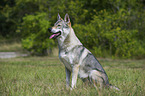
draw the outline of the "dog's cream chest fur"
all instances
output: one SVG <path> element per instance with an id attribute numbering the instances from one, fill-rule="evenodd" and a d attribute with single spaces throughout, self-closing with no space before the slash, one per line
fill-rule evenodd
<path id="1" fill-rule="evenodd" d="M 71 55 L 68 51 L 68 53 L 64 51 L 62 51 L 59 53 L 59 57 L 60 59 L 69 70 L 72 71 L 73 63 L 73 59 L 74 57 L 72 53 Z"/>

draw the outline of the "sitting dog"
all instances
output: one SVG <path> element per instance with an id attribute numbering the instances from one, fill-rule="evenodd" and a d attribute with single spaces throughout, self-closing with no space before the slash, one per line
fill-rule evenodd
<path id="1" fill-rule="evenodd" d="M 58 42 L 59 52 L 59 57 L 61 61 L 62 61 L 65 66 L 66 74 L 66 86 L 69 87 L 70 83 L 70 77 L 72 72 L 72 78 L 71 87 L 72 89 L 76 87 L 77 78 L 78 76 L 84 81 L 88 80 L 91 83 L 96 87 L 96 84 L 99 84 L 101 88 L 104 87 L 113 88 L 117 90 L 119 90 L 118 88 L 109 84 L 108 77 L 105 71 L 101 65 L 98 61 L 87 48 L 84 47 L 80 41 L 76 36 L 72 27 L 71 28 L 71 24 L 70 19 L 68 14 L 66 14 L 64 20 L 61 18 L 59 14 L 58 15 L 58 20 L 54 25 L 53 27 L 48 29 L 53 35 L 50 36 L 50 40 L 52 38 L 56 38 Z"/>

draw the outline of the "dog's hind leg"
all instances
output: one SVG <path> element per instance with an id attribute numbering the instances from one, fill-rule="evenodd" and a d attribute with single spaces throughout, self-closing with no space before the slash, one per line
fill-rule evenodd
<path id="1" fill-rule="evenodd" d="M 104 85 L 104 80 L 101 73 L 100 72 L 96 70 L 92 70 L 91 72 L 90 70 L 89 79 L 90 77 L 90 82 L 93 84 L 96 89 L 97 89 L 97 86 L 95 85 L 99 85 L 101 89 Z"/>
<path id="2" fill-rule="evenodd" d="M 101 76 L 100 72 L 96 70 L 92 70 L 91 72 L 90 70 L 89 78 L 91 83 L 93 84 L 97 91 L 99 96 L 102 96 L 101 90 L 103 86 L 103 81 L 104 81 L 102 77 Z M 100 89 L 99 86 L 98 85 L 100 85 Z"/>
<path id="3" fill-rule="evenodd" d="M 66 75 L 66 87 L 69 88 L 70 80 L 71 73 L 70 70 L 65 67 Z"/>
<path id="4" fill-rule="evenodd" d="M 72 72 L 72 86 L 71 84 L 72 90 L 75 86 L 76 88 L 77 76 L 78 78 L 79 65 L 74 65 Z"/>

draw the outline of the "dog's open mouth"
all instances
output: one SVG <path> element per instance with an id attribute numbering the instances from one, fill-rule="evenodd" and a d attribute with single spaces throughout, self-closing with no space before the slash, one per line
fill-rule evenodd
<path id="1" fill-rule="evenodd" d="M 49 39 L 54 38 L 56 38 L 60 36 L 61 35 L 61 31 L 60 31 L 56 33 L 52 33 L 54 34 L 50 36 Z"/>

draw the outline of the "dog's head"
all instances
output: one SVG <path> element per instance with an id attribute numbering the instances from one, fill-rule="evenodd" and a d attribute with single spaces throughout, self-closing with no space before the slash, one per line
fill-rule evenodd
<path id="1" fill-rule="evenodd" d="M 71 26 L 71 24 L 70 19 L 68 14 L 66 14 L 64 20 L 61 18 L 59 14 L 58 15 L 57 19 L 59 20 L 55 23 L 53 27 L 48 29 L 49 33 L 50 32 L 54 34 L 49 37 L 51 40 L 51 38 L 55 38 L 67 35 L 69 33 L 69 29 Z"/>

